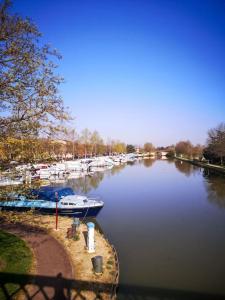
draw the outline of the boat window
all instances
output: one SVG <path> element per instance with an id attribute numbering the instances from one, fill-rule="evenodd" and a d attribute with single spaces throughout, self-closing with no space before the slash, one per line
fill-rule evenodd
<path id="1" fill-rule="evenodd" d="M 69 204 L 65 202 L 62 204 L 67 205 Z"/>
<path id="2" fill-rule="evenodd" d="M 70 206 L 71 204 L 71 206 L 75 204 L 71 203 L 69 203 Z"/>
<path id="3" fill-rule="evenodd" d="M 87 199 L 84 199 L 83 202 L 86 203 L 88 202 Z"/>

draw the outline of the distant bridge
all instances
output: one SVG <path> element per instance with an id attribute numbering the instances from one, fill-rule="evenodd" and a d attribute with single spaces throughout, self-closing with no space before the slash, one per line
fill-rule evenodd
<path id="1" fill-rule="evenodd" d="M 162 151 L 158 150 L 160 151 L 156 151 L 156 156 L 161 156 L 159 157 L 165 156 L 170 152 L 168 151 L 163 151 L 165 150 Z"/>

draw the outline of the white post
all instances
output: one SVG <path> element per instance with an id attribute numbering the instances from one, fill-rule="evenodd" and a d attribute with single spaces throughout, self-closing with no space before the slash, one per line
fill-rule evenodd
<path id="1" fill-rule="evenodd" d="M 88 230 L 87 245 L 87 249 L 89 253 L 94 253 L 95 251 L 94 235 L 94 232 L 95 224 L 91 222 L 87 223 Z"/>
<path id="2" fill-rule="evenodd" d="M 27 170 L 25 172 L 25 183 L 27 184 L 31 184 L 31 172 Z"/>

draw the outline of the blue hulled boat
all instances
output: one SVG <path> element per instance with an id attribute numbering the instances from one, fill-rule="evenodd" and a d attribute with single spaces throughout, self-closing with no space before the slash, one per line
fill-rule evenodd
<path id="1" fill-rule="evenodd" d="M 91 198 L 84 196 L 79 195 L 75 195 L 72 189 L 70 188 L 44 187 L 38 190 L 32 190 L 31 195 L 33 199 L 28 199 L 23 196 L 17 196 L 16 200 L 4 201 L 0 201 L 0 208 L 3 210 L 25 211 L 33 209 L 34 211 L 47 214 L 56 214 L 56 207 L 57 205 L 58 214 L 60 215 L 76 217 L 80 218 L 83 217 L 96 217 L 99 212 L 102 208 L 104 204 L 104 202 L 95 198 Z"/>

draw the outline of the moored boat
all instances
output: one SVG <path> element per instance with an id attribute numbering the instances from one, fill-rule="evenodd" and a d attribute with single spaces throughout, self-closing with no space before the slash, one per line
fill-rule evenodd
<path id="1" fill-rule="evenodd" d="M 24 197 L 20 197 L 18 196 L 17 200 L 5 201 L 0 201 L 0 207 L 2 210 L 15 211 L 27 211 L 32 209 L 36 212 L 48 214 L 56 214 L 56 205 L 57 207 L 57 211 L 59 215 L 77 217 L 79 218 L 84 217 L 96 217 L 99 212 L 102 208 L 105 202 L 95 198 L 90 198 L 85 196 L 79 195 L 75 195 L 71 188 L 57 188 L 45 187 L 37 191 L 38 190 L 32 191 L 32 195 L 36 197 L 36 199 L 28 199 Z"/>

